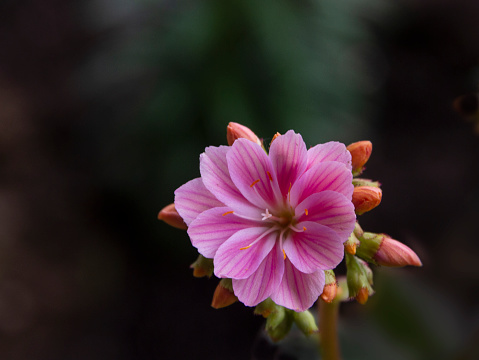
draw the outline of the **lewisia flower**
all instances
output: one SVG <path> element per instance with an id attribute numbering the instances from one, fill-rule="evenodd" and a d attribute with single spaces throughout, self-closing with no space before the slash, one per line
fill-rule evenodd
<path id="1" fill-rule="evenodd" d="M 303 311 L 310 307 L 322 293 L 325 283 L 325 271 L 335 268 L 345 256 L 343 244 L 354 229 L 356 216 L 351 200 L 353 191 L 351 165 L 351 156 L 342 143 L 334 142 L 318 145 L 308 150 L 301 136 L 290 129 L 285 135 L 277 137 L 271 144 L 268 155 L 259 144 L 244 138 L 237 139 L 232 146 L 208 147 L 200 157 L 200 178 L 193 179 L 175 191 L 175 207 L 188 227 L 188 234 L 192 243 L 204 257 L 214 259 L 214 274 L 220 278 L 231 278 L 234 293 L 244 305 L 255 306 L 269 297 L 277 304 L 298 311 Z"/>

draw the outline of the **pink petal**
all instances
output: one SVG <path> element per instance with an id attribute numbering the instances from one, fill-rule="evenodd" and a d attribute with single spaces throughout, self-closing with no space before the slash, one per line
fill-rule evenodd
<path id="1" fill-rule="evenodd" d="M 336 161 L 345 164 L 347 168 L 351 171 L 352 168 L 351 163 L 351 155 L 344 144 L 337 142 L 332 141 L 327 143 L 317 145 L 313 147 L 308 150 L 307 159 L 307 169 L 309 169 L 313 166 L 319 163 L 327 161 Z"/>
<path id="2" fill-rule="evenodd" d="M 271 250 L 276 241 L 277 231 L 262 236 L 271 229 L 266 227 L 254 227 L 238 231 L 219 247 L 214 258 L 214 272 L 217 277 L 222 278 L 244 279 L 249 277 L 256 271 L 263 260 Z M 246 248 L 260 237 L 262 238 L 250 247 Z"/>
<path id="3" fill-rule="evenodd" d="M 230 176 L 226 159 L 226 155 L 232 148 L 227 146 L 214 147 L 212 146 L 205 149 L 205 152 L 200 157 L 200 170 L 203 182 L 205 186 L 217 199 L 237 212 L 245 215 L 260 214 L 254 206 L 248 202 L 234 184 Z"/>
<path id="4" fill-rule="evenodd" d="M 252 221 L 245 220 L 231 213 L 231 209 L 227 207 L 217 207 L 205 211 L 198 215 L 196 219 L 192 221 L 188 229 L 188 234 L 194 247 L 198 249 L 199 253 L 208 258 L 213 258 L 218 248 L 230 237 L 237 232 L 241 230 L 249 227 L 261 225 L 261 223 L 256 223 Z"/>
<path id="5" fill-rule="evenodd" d="M 343 243 L 348 238 L 341 239 L 335 231 L 326 226 L 313 222 L 300 222 L 295 227 L 306 229 L 304 232 L 294 232 L 284 241 L 283 246 L 286 256 L 297 269 L 304 273 L 312 273 L 318 269 L 327 270 L 335 268 L 341 261 L 344 255 L 344 248 Z"/>
<path id="6" fill-rule="evenodd" d="M 296 207 L 295 214 L 302 214 L 297 218 L 298 222 L 305 221 L 317 222 L 322 225 L 325 225 L 337 232 L 337 233 L 345 242 L 354 229 L 356 218 L 354 207 L 351 201 L 346 198 L 343 194 L 333 191 L 327 190 L 309 196 Z"/>
<path id="7" fill-rule="evenodd" d="M 347 199 L 351 199 L 354 187 L 352 184 L 352 174 L 343 163 L 332 161 L 327 161 L 314 166 L 303 174 L 292 187 L 291 192 L 291 198 L 290 203 L 295 206 L 312 194 L 327 190 L 335 191 L 343 194 Z"/>
<path id="8" fill-rule="evenodd" d="M 283 254 L 278 243 L 273 248 L 263 261 L 255 272 L 249 277 L 245 279 L 233 279 L 233 288 L 235 294 L 241 302 L 248 306 L 255 306 L 270 296 L 279 286 L 283 277 L 284 267 L 284 263 Z"/>
<path id="9" fill-rule="evenodd" d="M 270 210 L 276 208 L 277 204 L 282 203 L 282 197 L 278 185 L 275 172 L 269 158 L 263 149 L 257 144 L 245 139 L 237 139 L 226 156 L 230 175 L 233 182 L 246 199 L 258 207 L 264 209 L 269 208 Z"/>
<path id="10" fill-rule="evenodd" d="M 179 187 L 175 192 L 175 208 L 188 226 L 198 215 L 204 211 L 214 207 L 223 207 L 224 205 L 204 186 L 201 178 L 196 178 Z"/>
<path id="11" fill-rule="evenodd" d="M 277 137 L 273 142 L 270 148 L 269 155 L 277 176 L 278 182 L 283 196 L 286 196 L 290 187 L 303 172 L 306 168 L 308 151 L 307 151 L 306 146 L 300 134 L 296 134 L 291 130 L 284 135 Z"/>
<path id="12" fill-rule="evenodd" d="M 270 297 L 275 303 L 298 312 L 306 310 L 311 307 L 321 294 L 323 291 L 325 280 L 324 270 L 319 270 L 309 274 L 302 273 L 294 267 L 288 259 L 286 259 L 284 273 L 282 281 L 278 288 Z"/>

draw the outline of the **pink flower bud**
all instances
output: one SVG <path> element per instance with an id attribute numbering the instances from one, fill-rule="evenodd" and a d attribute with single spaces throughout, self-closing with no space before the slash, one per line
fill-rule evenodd
<path id="1" fill-rule="evenodd" d="M 235 296 L 231 286 L 231 279 L 222 279 L 219 283 L 215 290 L 212 301 L 211 306 L 216 309 L 220 309 L 221 308 L 226 307 L 238 301 L 237 297 Z"/>
<path id="2" fill-rule="evenodd" d="M 373 209 L 379 205 L 381 201 L 382 197 L 382 191 L 380 188 L 368 186 L 359 186 L 354 188 L 352 198 L 352 202 L 354 205 L 356 214 L 360 215 Z"/>
<path id="3" fill-rule="evenodd" d="M 247 127 L 240 124 L 234 122 L 230 122 L 227 127 L 227 141 L 229 146 L 232 146 L 235 140 L 239 138 L 244 138 L 252 141 L 256 143 L 261 146 L 262 144 L 260 140 L 252 130 Z"/>
<path id="4" fill-rule="evenodd" d="M 161 210 L 158 215 L 158 219 L 163 221 L 169 225 L 175 227 L 179 229 L 186 230 L 187 226 L 181 217 L 176 210 L 175 205 L 173 202 L 172 204 L 168 205 Z"/>
<path id="5" fill-rule="evenodd" d="M 352 170 L 354 175 L 359 175 L 362 171 L 364 166 L 368 160 L 371 154 L 372 150 L 372 143 L 369 141 L 360 141 L 351 144 L 347 146 L 347 150 L 350 151 L 352 159 Z"/>
<path id="6" fill-rule="evenodd" d="M 422 262 L 414 251 L 407 246 L 402 243 L 398 241 L 385 236 L 382 240 L 376 253 L 373 257 L 377 264 L 390 267 L 400 267 L 408 265 L 417 266 L 422 266 Z"/>

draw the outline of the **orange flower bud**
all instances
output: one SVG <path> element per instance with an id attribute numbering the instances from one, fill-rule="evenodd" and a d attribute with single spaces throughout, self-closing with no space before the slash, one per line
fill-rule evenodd
<path id="1" fill-rule="evenodd" d="M 161 210 L 158 215 L 158 219 L 163 221 L 169 225 L 175 227 L 179 229 L 185 230 L 187 229 L 187 225 L 186 225 L 181 217 L 176 210 L 174 203 L 173 203 L 169 205 L 168 205 Z"/>
<path id="2" fill-rule="evenodd" d="M 189 266 L 193 269 L 193 276 L 199 278 L 207 276 L 209 278 L 212 276 L 214 268 L 213 261 L 213 259 L 209 259 L 200 254 L 195 262 Z"/>
<path id="3" fill-rule="evenodd" d="M 359 175 L 363 171 L 363 167 L 366 163 L 371 155 L 372 149 L 372 143 L 369 141 L 360 141 L 351 144 L 347 146 L 347 150 L 350 151 L 352 158 L 352 167 L 353 175 Z"/>
<path id="4" fill-rule="evenodd" d="M 211 306 L 216 309 L 220 309 L 221 308 L 226 307 L 238 301 L 237 297 L 234 294 L 231 283 L 231 279 L 221 279 L 221 280 L 215 290 L 212 301 Z"/>
<path id="5" fill-rule="evenodd" d="M 379 205 L 381 201 L 382 197 L 382 191 L 380 188 L 368 186 L 359 186 L 354 188 L 352 198 L 352 202 L 354 205 L 356 214 L 360 215 L 373 209 Z"/>
<path id="6" fill-rule="evenodd" d="M 344 245 L 345 251 L 352 255 L 355 255 L 357 247 L 360 245 L 360 242 L 356 236 L 354 232 L 353 231 L 346 242 L 344 242 Z"/>
<path id="7" fill-rule="evenodd" d="M 239 138 L 244 138 L 252 141 L 256 143 L 262 147 L 261 141 L 252 130 L 247 127 L 240 124 L 234 122 L 230 122 L 227 127 L 227 141 L 229 146 L 232 146 L 235 140 Z"/>
<path id="8" fill-rule="evenodd" d="M 404 244 L 398 241 L 385 236 L 382 240 L 376 253 L 373 257 L 377 264 L 390 267 L 400 267 L 409 265 L 414 266 L 422 266 L 422 262 L 414 251 Z"/>

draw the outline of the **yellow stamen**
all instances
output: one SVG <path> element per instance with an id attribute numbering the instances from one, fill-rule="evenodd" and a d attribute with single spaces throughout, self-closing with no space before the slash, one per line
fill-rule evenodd
<path id="1" fill-rule="evenodd" d="M 306 231 L 307 229 L 307 228 L 303 226 L 303 231 Z"/>
<path id="2" fill-rule="evenodd" d="M 261 180 L 259 179 L 257 180 L 256 180 L 249 186 L 252 187 Z"/>
<path id="3" fill-rule="evenodd" d="M 308 213 L 308 209 L 305 209 L 305 214 L 307 217 Z"/>
<path id="4" fill-rule="evenodd" d="M 271 182 L 272 180 L 273 182 L 273 179 L 271 174 L 268 170 L 267 173 L 267 174 Z"/>
<path id="5" fill-rule="evenodd" d="M 250 245 L 247 246 L 242 248 L 240 248 L 240 250 L 244 250 L 249 248 L 252 246 Z"/>
<path id="6" fill-rule="evenodd" d="M 284 260 L 286 259 L 286 256 L 284 248 L 282 251 L 283 252 Z"/>
<path id="7" fill-rule="evenodd" d="M 222 214 L 222 216 L 226 216 L 226 215 L 234 213 L 234 211 L 227 211 L 229 212 L 224 212 L 226 213 Z"/>

